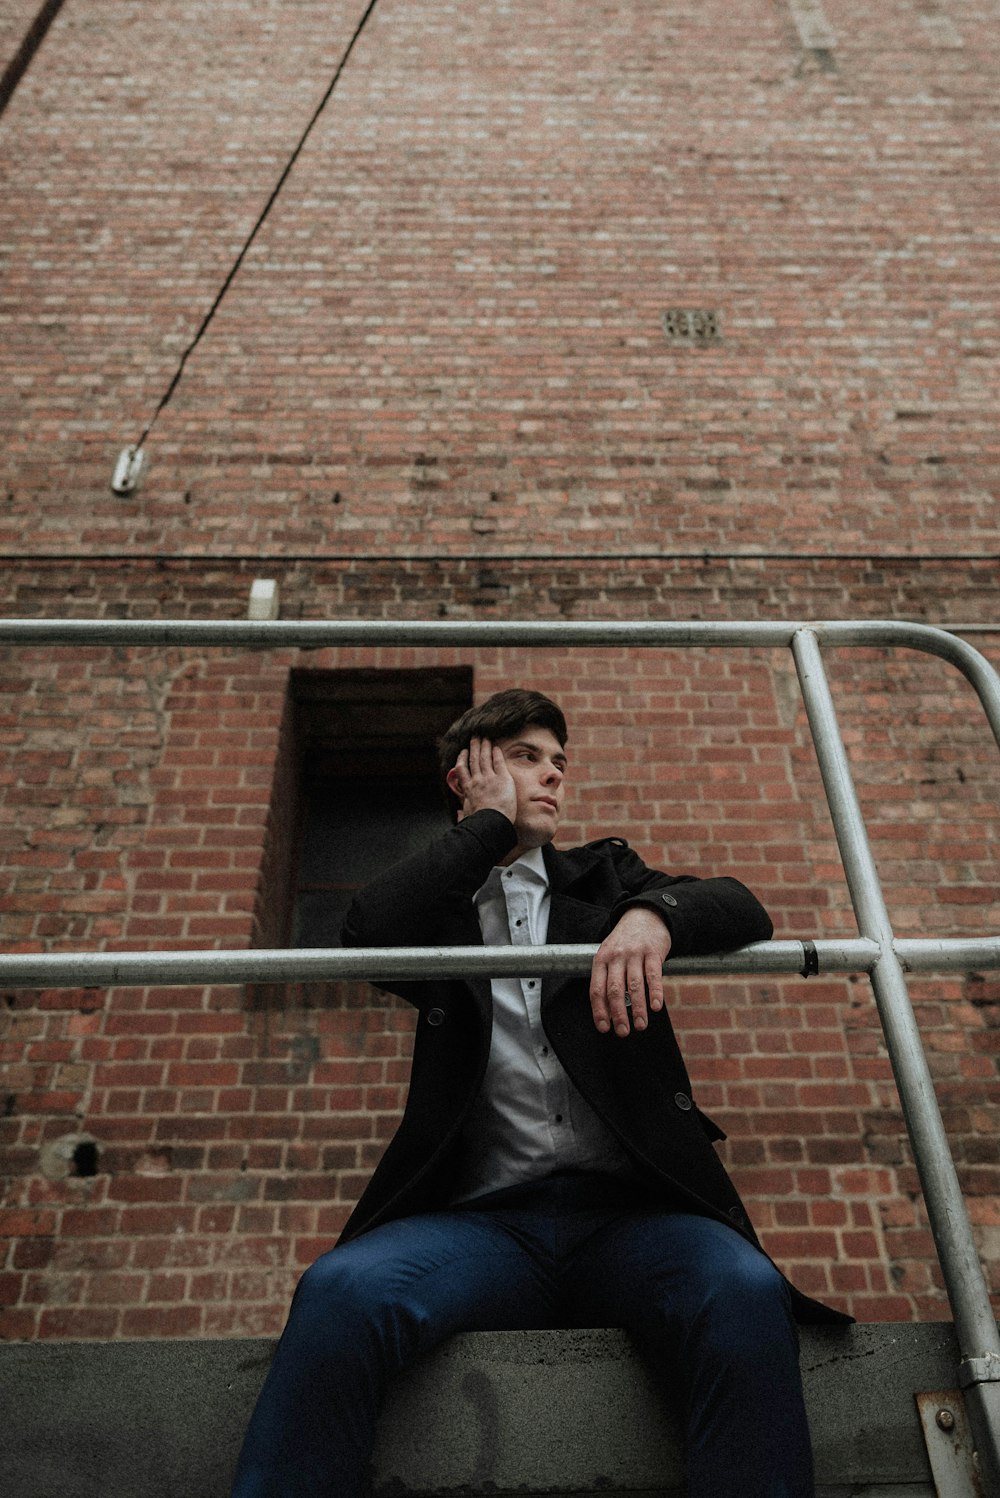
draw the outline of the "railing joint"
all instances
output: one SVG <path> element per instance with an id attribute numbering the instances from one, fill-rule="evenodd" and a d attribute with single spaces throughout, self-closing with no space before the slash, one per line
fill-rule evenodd
<path id="1" fill-rule="evenodd" d="M 1000 1383 L 1000 1355 L 988 1352 L 980 1356 L 964 1358 L 959 1366 L 958 1375 L 960 1385 L 964 1390 L 978 1384 Z"/>

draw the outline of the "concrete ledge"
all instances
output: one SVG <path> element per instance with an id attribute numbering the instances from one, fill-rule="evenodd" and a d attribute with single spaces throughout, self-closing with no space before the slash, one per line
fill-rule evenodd
<path id="1" fill-rule="evenodd" d="M 621 1331 L 589 1330 L 464 1335 L 425 1359 L 394 1391 L 381 1424 L 375 1464 L 377 1495 L 490 1494 L 664 1495 L 684 1492 L 676 1426 L 663 1410 L 648 1370 Z M 12 1498 L 225 1498 L 242 1433 L 274 1348 L 270 1340 L 0 1344 L 0 1492 Z M 802 1358 L 819 1481 L 824 1498 L 935 1498 L 913 1393 L 955 1388 L 957 1353 L 950 1325 L 881 1324 L 838 1329 L 804 1328 Z"/>

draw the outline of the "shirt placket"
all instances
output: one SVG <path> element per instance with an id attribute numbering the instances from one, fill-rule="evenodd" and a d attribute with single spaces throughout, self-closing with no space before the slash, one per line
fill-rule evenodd
<path id="1" fill-rule="evenodd" d="M 545 1109 L 545 1120 L 553 1156 L 561 1153 L 570 1137 L 570 1102 L 567 1080 L 551 1049 L 542 1026 L 540 1009 L 541 983 L 539 978 L 526 978 L 520 980 L 533 1055 L 542 1080 Z M 534 893 L 516 875 L 504 883 L 510 937 L 512 945 L 533 945 L 537 939 L 532 919 L 537 903 L 533 898 Z"/>

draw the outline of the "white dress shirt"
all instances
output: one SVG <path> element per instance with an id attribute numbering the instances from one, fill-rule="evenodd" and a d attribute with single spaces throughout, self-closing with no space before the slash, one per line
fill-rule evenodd
<path id="1" fill-rule="evenodd" d="M 540 1018 L 541 981 L 537 978 L 498 978 L 492 980 L 493 1020 L 491 1047 L 485 1078 L 463 1137 L 463 1160 L 453 1201 L 460 1202 L 506 1186 L 538 1179 L 568 1169 L 632 1175 L 632 1164 L 612 1134 L 573 1085 L 547 1040 Z M 484 945 L 543 945 L 547 936 L 550 903 L 548 879 L 541 849 L 532 849 L 508 867 L 495 867 L 474 897 Z"/>

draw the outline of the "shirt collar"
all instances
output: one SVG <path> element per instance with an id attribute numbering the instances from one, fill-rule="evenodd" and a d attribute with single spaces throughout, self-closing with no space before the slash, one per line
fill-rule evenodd
<path id="1" fill-rule="evenodd" d="M 547 885 L 549 881 L 542 848 L 536 847 L 529 850 L 524 854 L 510 867 L 523 872 L 527 871 Z"/>
<path id="2" fill-rule="evenodd" d="M 507 871 L 516 871 L 521 876 L 527 876 L 528 882 L 539 883 L 548 888 L 549 878 L 541 846 L 529 850 L 509 866 L 495 866 L 481 887 L 475 892 L 473 899 L 477 904 L 482 900 L 493 898 L 502 893 L 501 878 Z"/>

